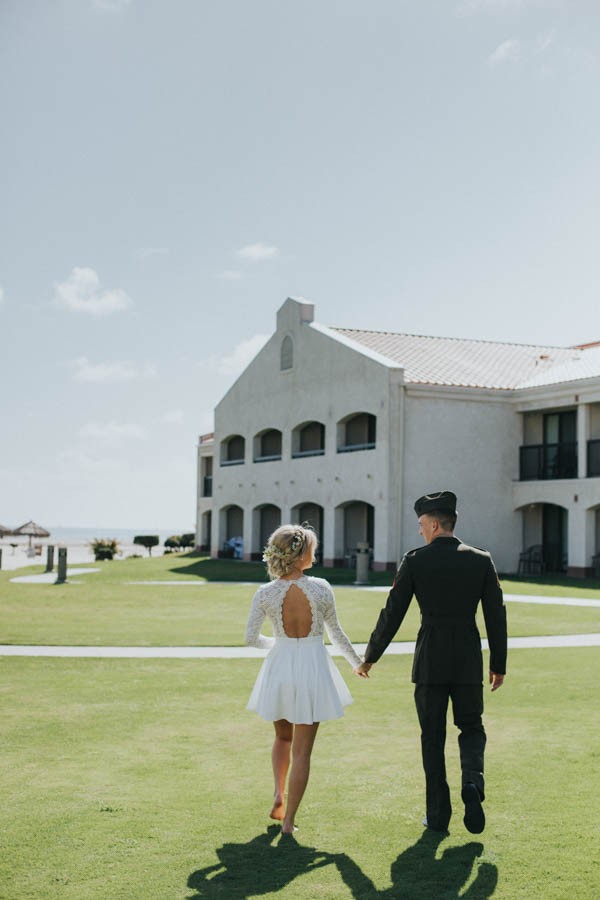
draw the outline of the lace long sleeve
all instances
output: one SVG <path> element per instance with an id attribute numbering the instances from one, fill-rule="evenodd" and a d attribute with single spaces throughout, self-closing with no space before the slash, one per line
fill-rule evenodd
<path id="1" fill-rule="evenodd" d="M 255 647 L 261 649 L 270 649 L 275 642 L 275 638 L 266 636 L 260 633 L 261 626 L 266 616 L 262 603 L 260 591 L 257 591 L 253 599 L 246 627 L 245 638 L 246 645 Z"/>
<path id="2" fill-rule="evenodd" d="M 329 588 L 329 598 L 324 615 L 324 621 L 327 633 L 331 642 L 343 655 L 353 668 L 361 664 L 362 660 L 356 653 L 349 639 L 341 627 L 337 616 L 333 591 Z"/>

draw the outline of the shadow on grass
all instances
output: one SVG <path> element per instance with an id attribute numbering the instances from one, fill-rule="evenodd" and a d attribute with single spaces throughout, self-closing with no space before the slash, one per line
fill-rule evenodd
<path id="1" fill-rule="evenodd" d="M 193 554 L 178 555 L 177 562 L 182 565 L 173 565 L 170 569 L 173 574 L 198 577 L 208 581 L 237 582 L 251 582 L 262 583 L 268 581 L 265 563 L 259 562 L 249 562 L 241 560 L 215 559 L 208 557 L 199 557 Z M 350 585 L 354 583 L 356 576 L 354 569 L 342 568 L 325 568 L 316 566 L 307 572 L 312 576 L 325 578 L 333 584 L 340 585 Z M 369 585 L 391 586 L 393 579 L 393 572 L 369 572 Z"/>
<path id="2" fill-rule="evenodd" d="M 299 876 L 328 865 L 335 865 L 341 878 L 355 900 L 438 900 L 441 896 L 446 900 L 487 900 L 494 894 L 498 881 L 498 868 L 490 863 L 480 863 L 476 876 L 468 888 L 463 890 L 471 878 L 476 861 L 483 851 L 483 844 L 472 841 L 463 846 L 447 848 L 437 859 L 437 849 L 446 835 L 426 830 L 414 845 L 401 852 L 391 866 L 391 887 L 380 890 L 350 857 L 344 853 L 333 854 L 300 845 L 293 836 L 282 836 L 277 844 L 272 843 L 280 832 L 279 825 L 273 825 L 246 844 L 225 844 L 216 850 L 220 863 L 192 872 L 186 884 L 197 892 L 187 900 L 206 898 L 227 898 L 231 900 L 246 900 L 251 897 L 282 891 Z M 300 896 L 300 883 L 295 890 L 295 896 Z"/>

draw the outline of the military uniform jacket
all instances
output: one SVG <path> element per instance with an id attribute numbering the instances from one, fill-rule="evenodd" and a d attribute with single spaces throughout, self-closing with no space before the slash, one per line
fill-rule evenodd
<path id="1" fill-rule="evenodd" d="M 415 595 L 421 611 L 421 624 L 416 644 L 412 674 L 413 682 L 422 684 L 479 683 L 483 680 L 483 665 L 480 637 L 475 618 L 478 605 L 481 600 L 490 651 L 490 670 L 498 674 L 505 674 L 507 649 L 506 613 L 502 593 L 492 558 L 488 552 L 471 547 L 453 536 L 435 538 L 431 543 L 405 554 L 366 650 L 364 661 L 374 663 L 379 659 L 397 632 Z"/>

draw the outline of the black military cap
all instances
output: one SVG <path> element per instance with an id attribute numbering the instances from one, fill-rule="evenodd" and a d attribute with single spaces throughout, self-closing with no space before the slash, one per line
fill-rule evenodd
<path id="1" fill-rule="evenodd" d="M 452 491 L 439 491 L 421 497 L 414 503 L 414 509 L 417 517 L 436 511 L 443 511 L 452 513 L 456 513 L 456 507 L 457 497 Z"/>

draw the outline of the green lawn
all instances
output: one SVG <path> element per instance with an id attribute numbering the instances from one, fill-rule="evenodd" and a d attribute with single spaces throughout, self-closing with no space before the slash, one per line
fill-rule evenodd
<path id="1" fill-rule="evenodd" d="M 486 693 L 488 827 L 480 837 L 467 834 L 461 822 L 455 730 L 449 725 L 448 762 L 455 809 L 449 837 L 422 835 L 423 783 L 408 657 L 383 657 L 368 682 L 353 678 L 345 662 L 338 663 L 356 699 L 341 721 L 323 724 L 316 743 L 311 781 L 301 812 L 297 838 L 282 841 L 266 816 L 271 792 L 270 757 L 271 726 L 243 710 L 260 661 L 235 661 L 2 659 L 3 764 L 0 780 L 3 808 L 0 897 L 71 900 L 172 900 L 209 897 L 233 900 L 254 896 L 294 898 L 444 900 L 461 897 L 501 900 L 595 900 L 600 891 L 595 836 L 600 828 L 599 727 L 595 701 L 600 673 L 599 649 L 514 650 L 506 685 L 494 695 Z"/>
<path id="2" fill-rule="evenodd" d="M 179 556 L 128 560 L 99 564 L 100 572 L 77 576 L 66 585 L 13 583 L 9 579 L 24 572 L 0 572 L 0 643 L 16 644 L 133 645 L 242 645 L 246 619 L 255 585 L 200 578 L 196 575 L 181 575 L 178 568 L 212 563 L 224 576 L 233 571 L 244 573 L 245 569 L 229 561 L 199 561 Z M 600 632 L 600 608 L 548 606 L 522 603 L 508 603 L 509 631 L 512 636 L 571 633 Z M 335 589 L 340 620 L 353 641 L 366 642 L 385 601 L 387 592 L 340 586 Z M 397 636 L 398 640 L 415 640 L 419 622 L 417 605 L 414 601 Z M 505 593 L 525 592 L 548 594 L 555 592 L 551 585 L 527 585 L 504 581 Z M 600 597 L 600 591 L 574 587 L 588 597 Z M 135 581 L 162 582 L 157 584 L 130 584 Z M 168 580 L 180 580 L 182 585 L 167 584 Z M 41 572 L 42 567 L 28 571 Z"/>

